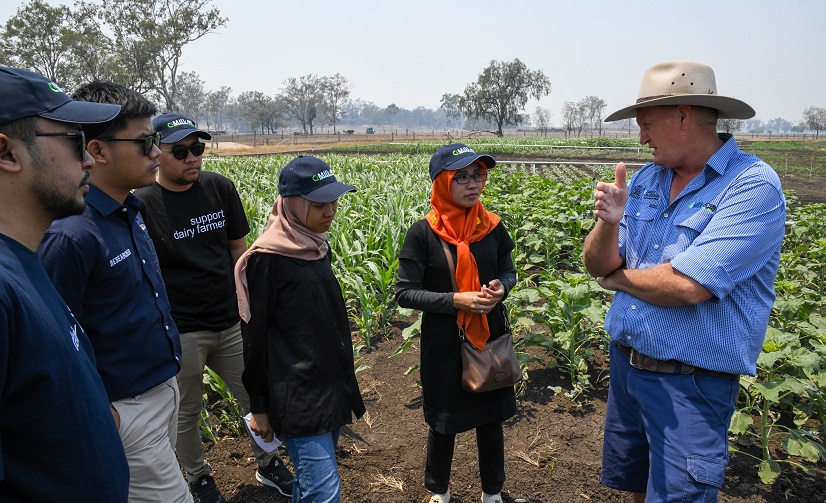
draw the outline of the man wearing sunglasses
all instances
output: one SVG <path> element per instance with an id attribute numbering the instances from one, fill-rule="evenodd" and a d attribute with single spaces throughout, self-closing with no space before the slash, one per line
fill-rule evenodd
<path id="1" fill-rule="evenodd" d="M 118 106 L 75 102 L 47 78 L 24 69 L 0 67 L 0 259 L 0 450 L 0 501 L 47 501 L 86 502 L 93 501 L 126 502 L 128 487 L 128 468 L 103 383 L 97 372 L 91 342 L 48 278 L 34 252 L 53 219 L 83 212 L 89 170 L 94 166 L 93 160 L 81 147 L 85 139 L 81 126 L 102 129 L 118 112 Z"/>
<path id="2" fill-rule="evenodd" d="M 159 138 L 152 128 L 151 118 L 157 111 L 142 95 L 120 85 L 103 82 L 92 82 L 77 89 L 72 97 L 81 101 L 121 105 L 120 113 L 104 132 L 88 132 L 87 150 L 96 163 L 95 171 L 91 174 L 85 209 L 82 214 L 55 221 L 48 230 L 38 252 L 51 279 L 89 336 L 96 356 L 97 366 L 107 392 L 129 466 L 129 502 L 193 502 L 175 455 L 179 394 L 175 377 L 180 368 L 181 353 L 179 335 L 175 324 L 153 244 L 139 211 L 141 203 L 130 191 L 153 183 L 159 166 Z"/>
<path id="3" fill-rule="evenodd" d="M 245 236 L 250 231 L 242 203 L 233 183 L 222 175 L 201 169 L 205 144 L 200 140 L 211 140 L 211 134 L 197 128 L 195 122 L 179 113 L 165 113 L 153 119 L 154 130 L 161 138 L 160 165 L 157 182 L 134 193 L 143 203 L 142 212 L 150 235 L 155 245 L 172 307 L 172 315 L 180 332 L 183 359 L 177 380 L 181 395 L 178 423 L 177 453 L 196 500 L 205 503 L 219 503 L 224 501 L 211 475 L 211 466 L 206 462 L 198 424 L 203 402 L 203 375 L 205 365 L 218 374 L 228 385 L 244 413 L 250 410 L 249 398 L 241 380 L 244 365 L 243 349 L 233 269 L 236 261 L 247 249 Z M 250 444 L 258 463 L 257 480 L 287 496 L 291 495 L 293 477 L 277 456 L 277 452 L 267 453 L 250 438 Z"/>

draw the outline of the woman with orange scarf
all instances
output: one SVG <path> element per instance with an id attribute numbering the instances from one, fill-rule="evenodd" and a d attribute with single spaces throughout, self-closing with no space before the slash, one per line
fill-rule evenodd
<path id="1" fill-rule="evenodd" d="M 501 491 L 505 478 L 503 421 L 517 413 L 513 386 L 482 393 L 466 392 L 461 385 L 460 329 L 464 329 L 467 339 L 479 348 L 508 331 L 502 302 L 517 280 L 511 254 L 515 244 L 497 215 L 485 210 L 479 198 L 487 180 L 488 171 L 495 166 L 494 158 L 485 154 L 478 155 L 464 144 L 452 144 L 439 148 L 430 161 L 430 175 L 432 182 L 431 211 L 409 229 L 400 253 L 396 298 L 400 306 L 423 310 L 420 370 L 425 420 L 429 426 L 424 486 L 431 491 L 430 503 L 448 503 L 451 497 L 448 488 L 456 433 L 476 429 L 483 503 L 502 503 Z M 455 281 L 459 291 L 454 291 L 449 265 L 441 242 L 446 242 L 455 262 Z"/>

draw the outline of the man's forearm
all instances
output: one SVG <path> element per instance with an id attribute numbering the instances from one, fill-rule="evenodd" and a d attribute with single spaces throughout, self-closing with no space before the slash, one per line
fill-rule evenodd
<path id="1" fill-rule="evenodd" d="M 600 219 L 586 238 L 584 245 L 583 260 L 587 272 L 594 277 L 607 276 L 622 266 L 624 261 L 619 252 L 618 238 L 619 234 L 619 224 L 609 224 Z"/>
<path id="2" fill-rule="evenodd" d="M 665 306 L 696 305 L 713 297 L 710 291 L 696 281 L 675 269 L 669 264 L 661 264 L 652 268 L 644 269 L 619 269 L 604 277 L 598 279 L 600 285 L 607 289 L 626 292 L 644 301 L 654 305 Z"/>

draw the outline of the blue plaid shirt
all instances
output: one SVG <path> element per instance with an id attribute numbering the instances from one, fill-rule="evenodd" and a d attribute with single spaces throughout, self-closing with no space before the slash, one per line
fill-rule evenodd
<path id="1" fill-rule="evenodd" d="M 606 329 L 613 339 L 651 357 L 664 360 L 673 359 L 710 370 L 754 375 L 775 296 L 774 283 L 778 268 L 785 221 L 785 200 L 778 176 L 772 168 L 755 156 L 740 151 L 731 135 L 720 135 L 726 142 L 708 161 L 703 172 L 693 179 L 672 203 L 668 199 L 674 171 L 649 163 L 632 177 L 628 187 L 629 195 L 619 233 L 619 249 L 627 268 L 644 269 L 665 263 L 705 286 L 714 296 L 701 304 L 670 307 L 656 306 L 624 292 L 617 291 L 606 318 Z"/>

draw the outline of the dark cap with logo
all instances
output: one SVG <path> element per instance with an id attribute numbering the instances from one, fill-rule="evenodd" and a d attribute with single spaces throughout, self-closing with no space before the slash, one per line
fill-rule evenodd
<path id="1" fill-rule="evenodd" d="M 155 132 L 161 134 L 161 143 L 174 143 L 182 139 L 191 134 L 195 134 L 200 138 L 207 140 L 211 140 L 211 135 L 207 132 L 197 128 L 195 122 L 183 115 L 178 113 L 166 113 L 153 118 L 153 127 Z"/>
<path id="2" fill-rule="evenodd" d="M 299 156 L 288 163 L 280 172 L 278 186 L 279 193 L 282 197 L 301 196 L 313 202 L 324 203 L 334 201 L 346 192 L 356 192 L 356 188 L 338 181 L 329 165 L 317 157 L 311 156 Z"/>
<path id="3" fill-rule="evenodd" d="M 98 125 L 96 129 L 105 128 L 120 112 L 121 105 L 79 101 L 73 100 L 54 83 L 44 76 L 30 71 L 12 67 L 0 67 L 0 124 L 4 124 L 27 117 L 38 116 L 60 122 L 83 125 Z"/>
<path id="4" fill-rule="evenodd" d="M 488 170 L 495 167 L 496 163 L 495 159 L 491 156 L 487 154 L 476 154 L 471 148 L 464 144 L 460 143 L 455 143 L 440 147 L 431 158 L 429 166 L 430 177 L 433 181 L 439 173 L 444 170 L 457 170 L 462 169 L 474 162 L 478 160 L 484 163 Z"/>

